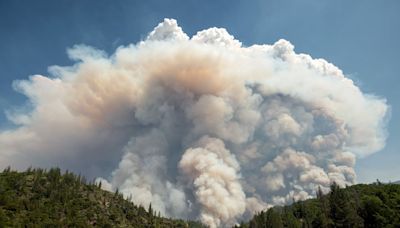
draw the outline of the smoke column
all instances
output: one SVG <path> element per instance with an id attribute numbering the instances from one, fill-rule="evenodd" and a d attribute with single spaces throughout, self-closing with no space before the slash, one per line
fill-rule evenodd
<path id="1" fill-rule="evenodd" d="M 317 187 L 327 190 L 331 182 L 335 181 L 340 185 L 350 185 L 356 182 L 355 159 L 381 150 L 385 143 L 385 124 L 388 108 L 385 100 L 362 92 L 340 69 L 322 59 L 313 59 L 308 55 L 295 53 L 293 44 L 282 39 L 271 45 L 256 45 L 245 47 L 223 28 L 211 28 L 199 32 L 191 38 L 185 34 L 174 19 L 165 19 L 142 41 L 133 45 L 119 47 L 112 56 L 88 46 L 78 45 L 68 50 L 69 57 L 77 62 L 72 66 L 49 66 L 49 76 L 34 75 L 27 80 L 13 82 L 14 89 L 28 97 L 27 105 L 7 111 L 7 118 L 15 124 L 15 128 L 0 130 L 0 168 L 10 166 L 21 169 L 31 166 L 57 166 L 78 172 L 102 182 L 105 189 L 113 190 L 118 189 L 127 196 L 131 195 L 133 202 L 146 206 L 150 204 L 164 215 L 183 218 L 198 219 L 212 227 L 229 226 L 269 206 L 290 203 L 292 199 L 300 200 L 312 197 Z"/>

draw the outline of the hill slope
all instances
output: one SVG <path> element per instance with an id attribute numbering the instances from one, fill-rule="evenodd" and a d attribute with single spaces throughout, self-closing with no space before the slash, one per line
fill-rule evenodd
<path id="1" fill-rule="evenodd" d="M 317 198 L 304 201 L 296 202 L 289 206 L 279 207 L 274 207 L 268 210 L 255 215 L 248 223 L 242 223 L 239 227 L 272 227 L 276 228 L 283 227 L 400 227 L 400 185 L 396 184 L 383 184 L 378 182 L 370 185 L 363 184 L 355 185 L 342 189 L 334 183 L 331 187 L 331 191 L 325 195 L 319 190 L 317 194 Z"/>
<path id="2" fill-rule="evenodd" d="M 158 215 L 149 207 L 147 211 L 142 207 L 135 205 L 129 201 L 124 199 L 121 194 L 108 192 L 100 189 L 100 187 L 92 183 L 88 183 L 81 177 L 67 172 L 62 175 L 59 169 L 51 169 L 47 171 L 40 169 L 30 169 L 24 172 L 17 172 L 6 169 L 0 175 L 0 227 L 86 227 L 90 226 L 99 227 L 203 227 L 200 223 L 171 219 L 163 218 Z"/>
<path id="3" fill-rule="evenodd" d="M 7 169 L 0 173 L 0 227 L 135 227 L 204 227 L 201 223 L 195 222 L 164 218 L 160 216 L 149 207 L 147 210 L 141 206 L 137 206 L 128 200 L 124 199 L 121 194 L 104 191 L 99 186 L 92 183 L 88 183 L 81 177 L 68 172 L 61 174 L 60 170 L 55 168 L 47 171 L 40 169 L 30 169 L 24 172 L 18 172 Z M 289 206 L 279 207 L 274 207 L 266 211 L 258 213 L 247 223 L 242 223 L 239 227 L 392 227 L 400 227 L 400 184 L 382 184 L 378 182 L 370 185 L 360 184 L 341 189 L 336 185 L 331 185 L 331 192 L 325 195 L 319 191 L 316 199 L 296 202 Z"/>

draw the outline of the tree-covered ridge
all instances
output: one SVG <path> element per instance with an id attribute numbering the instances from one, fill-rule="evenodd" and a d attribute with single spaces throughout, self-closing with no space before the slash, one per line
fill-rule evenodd
<path id="1" fill-rule="evenodd" d="M 62 174 L 59 169 L 55 168 L 47 171 L 42 169 L 29 169 L 24 172 L 18 172 L 7 169 L 0 173 L 0 227 L 205 227 L 199 223 L 174 219 L 163 218 L 149 206 L 146 210 L 143 206 L 137 206 L 127 200 L 118 192 L 114 193 L 102 190 L 98 184 L 89 183 L 82 177 L 69 172 Z M 334 183 L 331 187 L 331 191 L 325 195 L 319 190 L 316 199 L 296 202 L 289 206 L 275 207 L 257 214 L 247 223 L 242 223 L 239 227 L 351 227 L 400 227 L 400 184 L 382 184 L 378 182 L 370 185 L 362 184 L 341 188 Z"/>
<path id="2" fill-rule="evenodd" d="M 122 195 L 118 192 L 114 193 L 102 190 L 99 185 L 93 183 L 89 183 L 82 177 L 69 172 L 62 174 L 58 168 L 51 169 L 47 171 L 42 169 L 29 169 L 24 172 L 11 171 L 9 168 L 0 173 L 0 227 L 203 227 L 200 223 L 195 222 L 164 218 L 151 209 L 151 204 L 147 210 L 141 206 L 137 206 L 128 200 L 124 199 Z"/>
<path id="3" fill-rule="evenodd" d="M 400 185 L 396 184 L 383 184 L 379 182 L 370 185 L 360 184 L 344 188 L 341 188 L 335 184 L 331 185 L 331 191 L 324 196 L 319 188 L 317 192 L 317 198 L 304 201 L 296 202 L 289 206 L 279 207 L 273 207 L 266 211 L 261 212 L 256 215 L 247 223 L 242 223 L 239 227 L 269 227 L 273 228 L 286 227 L 349 227 L 400 227 Z"/>

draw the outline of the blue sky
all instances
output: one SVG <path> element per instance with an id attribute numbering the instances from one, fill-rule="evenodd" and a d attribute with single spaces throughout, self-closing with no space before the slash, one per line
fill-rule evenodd
<path id="1" fill-rule="evenodd" d="M 102 0 L 90 1 L 66 0 L 54 1 L 50 0 L 26 1 L 0 0 L 0 127 L 5 128 L 10 127 L 5 118 L 4 110 L 23 104 L 26 99 L 12 89 L 12 82 L 17 79 L 24 79 L 33 74 L 47 74 L 47 67 L 53 65 L 69 65 L 73 63 L 67 58 L 65 50 L 75 44 L 86 44 L 112 53 L 118 46 L 137 42 L 146 37 L 147 33 L 165 17 L 175 18 L 187 34 L 192 35 L 198 31 L 210 27 L 223 27 L 246 45 L 257 43 L 273 43 L 281 38 L 287 39 L 295 45 L 295 51 L 307 53 L 316 58 L 323 58 L 333 63 L 344 71 L 364 92 L 386 98 L 391 107 L 391 117 L 388 126 L 388 138 L 386 147 L 382 151 L 357 161 L 356 169 L 359 182 L 372 181 L 378 178 L 383 181 L 400 180 L 400 141 L 400 84 L 399 71 L 400 59 L 398 55 L 400 51 L 400 1 L 395 0 L 377 1 L 320 0 L 286 1 L 220 1 L 110 1 Z"/>

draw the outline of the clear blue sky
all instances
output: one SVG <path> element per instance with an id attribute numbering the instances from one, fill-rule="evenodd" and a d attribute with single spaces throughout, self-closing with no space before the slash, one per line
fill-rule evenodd
<path id="1" fill-rule="evenodd" d="M 5 118 L 4 110 L 23 103 L 25 98 L 11 89 L 13 80 L 24 79 L 33 74 L 47 74 L 47 67 L 51 65 L 68 65 L 72 63 L 67 57 L 65 50 L 75 44 L 87 44 L 111 53 L 118 46 L 137 42 L 145 37 L 150 30 L 166 17 L 175 18 L 187 34 L 191 35 L 202 29 L 215 26 L 225 28 L 246 45 L 257 43 L 272 43 L 281 38 L 291 41 L 295 46 L 296 52 L 308 53 L 314 57 L 324 58 L 341 68 L 363 91 L 387 98 L 391 108 L 391 117 L 388 127 L 389 135 L 386 146 L 382 151 L 365 158 L 358 160 L 356 167 L 359 181 L 390 180 L 400 180 L 400 69 L 400 1 L 396 0 L 379 1 L 375 0 L 339 0 L 331 1 L 325 0 L 261 1 L 184 1 L 174 0 L 153 1 L 65 0 L 39 0 L 35 1 L 9 0 L 0 0 L 0 127 L 4 128 L 9 127 Z"/>

